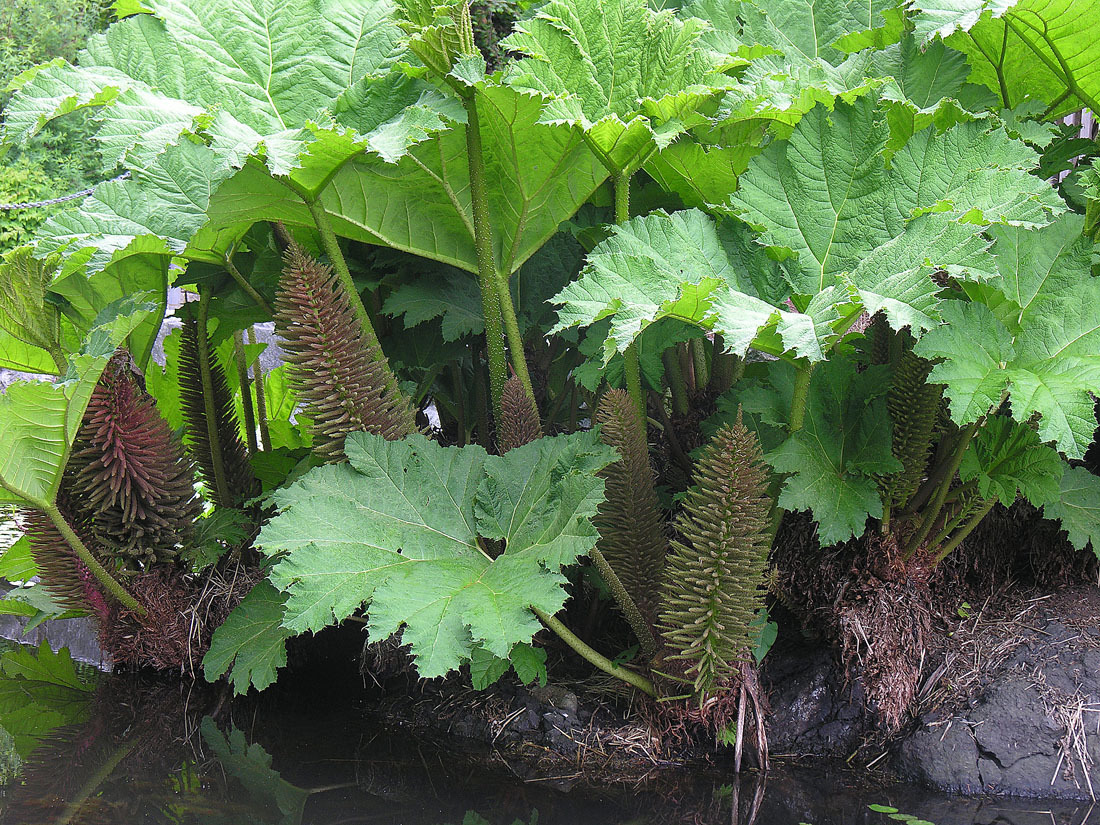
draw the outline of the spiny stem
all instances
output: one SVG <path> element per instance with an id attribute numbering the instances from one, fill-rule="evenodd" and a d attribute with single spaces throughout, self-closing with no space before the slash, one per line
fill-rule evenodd
<path id="1" fill-rule="evenodd" d="M 928 537 L 944 505 L 946 497 L 966 451 L 972 439 L 980 426 L 980 421 L 971 424 L 964 430 L 947 463 L 943 479 L 927 509 L 919 529 L 907 546 L 903 559 L 908 559 L 912 557 Z"/>
<path id="2" fill-rule="evenodd" d="M 273 317 L 273 311 L 271 306 L 263 297 L 248 281 L 234 264 L 232 252 L 227 252 L 225 256 L 225 267 L 233 279 L 242 290 L 262 309 L 269 318 Z"/>
<path id="3" fill-rule="evenodd" d="M 140 615 L 145 615 L 146 611 L 136 600 L 98 561 L 69 524 L 54 502 L 41 507 L 59 532 L 89 571 L 103 587 L 119 604 Z"/>
<path id="4" fill-rule="evenodd" d="M 792 434 L 801 430 L 804 423 L 811 377 L 813 369 L 813 364 L 800 364 L 796 369 L 796 373 L 793 390 L 788 431 Z"/>
<path id="5" fill-rule="evenodd" d="M 996 499 L 989 499 L 958 532 L 954 537 L 934 558 L 932 563 L 935 567 L 954 550 L 958 547 L 961 543 L 980 523 L 990 511 L 996 503 Z"/>
<path id="6" fill-rule="evenodd" d="M 492 233 L 485 180 L 485 169 L 477 102 L 472 93 L 463 99 L 467 117 L 466 133 L 471 203 L 473 216 L 475 249 L 477 254 L 479 284 L 481 295 L 489 364 L 490 391 L 495 419 L 499 421 L 501 414 L 501 399 L 507 376 L 507 363 L 504 344 L 503 319 L 501 306 L 504 299 L 511 301 L 510 293 L 505 286 L 502 295 L 499 287 L 492 245 Z M 512 352 L 513 363 L 522 363 L 522 370 L 527 373 L 521 341 L 517 352 Z M 531 393 L 529 376 L 524 388 Z"/>
<path id="7" fill-rule="evenodd" d="M 239 329 L 233 332 L 234 357 L 241 393 L 247 442 L 250 453 L 256 453 L 258 449 L 256 433 L 256 424 L 252 398 L 251 385 L 243 344 L 243 334 Z"/>
<path id="8" fill-rule="evenodd" d="M 974 512 L 975 507 L 975 503 L 967 503 L 959 507 L 958 513 L 945 521 L 945 524 L 941 531 L 929 542 L 929 547 L 936 547 L 948 539 L 951 534 L 968 516 Z M 976 506 L 981 506 L 985 503 L 979 501 Z"/>
<path id="9" fill-rule="evenodd" d="M 624 374 L 626 386 L 644 431 L 646 414 L 645 399 L 641 382 L 641 372 L 640 359 L 636 339 L 627 348 L 623 353 L 624 365 Z"/>
<path id="10" fill-rule="evenodd" d="M 202 387 L 205 419 L 218 498 L 219 502 L 230 502 L 231 496 L 226 477 L 222 447 L 220 439 L 211 368 L 208 325 L 211 294 L 209 289 L 200 288 L 200 299 L 198 305 L 196 344 L 200 377 Z"/>
<path id="11" fill-rule="evenodd" d="M 657 698 L 656 690 L 650 681 L 636 672 L 616 666 L 613 662 L 589 646 L 565 626 L 560 620 L 532 605 L 531 609 L 541 621 L 579 655 L 598 669 L 635 687 L 651 697 Z"/>
<path id="12" fill-rule="evenodd" d="M 512 366 L 516 374 L 529 397 L 534 401 L 535 397 L 527 363 L 525 348 L 508 282 L 508 277 L 498 271 L 494 270 L 501 312 L 508 343 Z"/>
<path id="13" fill-rule="evenodd" d="M 614 211 L 615 223 L 621 225 L 629 221 L 629 197 L 630 175 L 622 172 L 614 176 L 613 182 L 614 192 L 614 201 L 615 207 Z"/>
<path id="14" fill-rule="evenodd" d="M 264 386 L 264 376 L 259 354 L 252 363 L 253 381 L 253 386 L 255 390 L 258 422 L 261 443 L 264 451 L 271 451 L 271 439 L 268 424 L 268 414 L 266 404 L 266 394 Z M 250 345 L 255 345 L 257 341 L 255 330 L 251 325 L 248 329 L 248 341 Z"/>
<path id="15" fill-rule="evenodd" d="M 671 392 L 673 409 L 679 416 L 687 415 L 689 408 L 687 389 L 678 353 L 675 347 L 669 347 L 662 355 L 662 359 L 665 369 L 665 377 Z"/>
<path id="16" fill-rule="evenodd" d="M 699 337 L 691 339 L 689 346 L 691 351 L 696 387 L 701 390 L 709 386 L 710 380 L 710 370 L 707 361 L 707 354 L 704 339 Z"/>
<path id="17" fill-rule="evenodd" d="M 607 585 L 639 641 L 641 649 L 647 658 L 652 657 L 657 652 L 657 643 L 649 625 L 617 575 L 602 553 L 596 546 L 590 550 L 589 555 L 601 576 Z"/>
<path id="18" fill-rule="evenodd" d="M 642 389 L 640 359 L 636 339 L 627 348 L 623 354 L 625 383 L 638 414 L 644 432 L 646 419 L 644 394 Z M 614 216 L 616 225 L 624 225 L 629 219 L 629 197 L 630 175 L 620 171 L 613 177 L 614 199 Z"/>

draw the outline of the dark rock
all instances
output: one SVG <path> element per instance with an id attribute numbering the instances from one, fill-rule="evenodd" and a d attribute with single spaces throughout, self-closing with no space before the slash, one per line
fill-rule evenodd
<path id="1" fill-rule="evenodd" d="M 1100 764 L 1100 737 L 1096 729 L 1095 708 L 1100 697 L 1100 649 L 1074 643 L 1081 638 L 1092 638 L 1050 619 L 1011 657 L 1007 671 L 997 677 L 967 710 L 939 719 L 923 719 L 921 727 L 898 746 L 895 763 L 901 777 L 953 792 L 998 794 L 1070 799 L 1090 799 L 1088 765 L 1082 764 L 1082 755 L 1089 764 Z M 1075 751 L 1066 724 L 1075 727 L 1076 740 L 1082 743 L 1084 754 Z"/>
<path id="2" fill-rule="evenodd" d="M 773 752 L 823 756 L 848 756 L 860 743 L 862 735 L 869 727 L 862 691 L 858 685 L 848 685 L 832 651 L 820 646 L 812 647 L 803 643 L 779 646 L 772 650 L 765 662 L 762 679 L 772 711 L 767 720 L 769 746 Z"/>

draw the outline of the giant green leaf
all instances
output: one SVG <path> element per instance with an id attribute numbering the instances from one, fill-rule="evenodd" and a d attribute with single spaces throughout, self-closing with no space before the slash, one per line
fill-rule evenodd
<path id="1" fill-rule="evenodd" d="M 650 325 L 666 317 L 721 334 L 728 349 L 743 356 L 750 346 L 769 354 L 823 360 L 829 344 L 836 339 L 854 310 L 844 290 L 828 289 L 802 313 L 787 310 L 756 296 L 762 291 L 779 304 L 786 296 L 785 292 L 774 293 L 776 283 L 782 284 L 781 267 L 731 223 L 718 224 L 697 209 L 670 214 L 660 212 L 630 220 L 592 251 L 580 278 L 565 288 L 553 301 L 560 304 L 558 330 L 610 319 L 603 345 L 603 361 L 606 366 L 615 354 L 624 352 Z"/>
<path id="2" fill-rule="evenodd" d="M 370 637 L 381 640 L 401 630 L 423 677 L 439 676 L 460 667 L 478 646 L 503 659 L 516 643 L 529 642 L 540 626 L 530 606 L 555 614 L 567 599 L 561 568 L 592 548 L 598 536 L 590 521 L 602 499 L 603 483 L 595 474 L 615 457 L 592 432 L 541 439 L 501 456 L 489 456 L 480 447 L 444 448 L 418 435 L 397 443 L 360 433 L 349 435 L 345 447 L 349 463 L 318 467 L 273 497 L 280 513 L 263 528 L 258 543 L 267 554 L 281 554 L 270 579 L 288 595 L 284 625 L 294 631 L 315 630 L 342 620 L 367 603 Z M 484 551 L 482 540 L 504 540 L 504 551 L 495 557 Z"/>
<path id="3" fill-rule="evenodd" d="M 285 597 L 265 580 L 255 585 L 214 632 L 209 649 L 203 659 L 203 672 L 207 681 L 213 681 L 229 671 L 229 679 L 235 694 L 245 694 L 250 685 L 261 691 L 276 681 L 277 669 L 286 665 L 286 640 L 295 634 L 283 627 Z"/>
<path id="4" fill-rule="evenodd" d="M 115 302 L 103 310 L 80 351 L 70 359 L 68 372 L 58 383 L 21 381 L 11 384 L 0 398 L 0 441 L 4 446 L 0 459 L 0 502 L 43 507 L 53 502 L 74 440 L 89 400 L 102 371 L 118 345 L 149 314 L 156 311 L 156 305 L 141 301 L 141 296 L 132 296 Z"/>
<path id="5" fill-rule="evenodd" d="M 812 376 L 803 427 L 764 457 L 777 472 L 790 474 L 783 484 L 778 501 L 779 506 L 789 510 L 809 510 L 818 524 L 818 535 L 822 545 L 830 545 L 862 534 L 868 517 L 879 518 L 883 513 L 875 475 L 896 472 L 902 467 L 892 453 L 892 428 L 883 397 L 889 383 L 880 367 L 857 373 L 850 362 L 837 360 L 818 365 Z"/>
<path id="6" fill-rule="evenodd" d="M 1028 172 L 1039 160 L 1031 148 L 984 124 L 961 123 L 941 134 L 928 127 L 896 152 L 887 170 L 882 153 L 889 133 L 873 101 L 864 98 L 852 105 L 839 104 L 832 113 L 818 106 L 799 123 L 788 142 L 775 142 L 750 162 L 731 201 L 736 214 L 761 231 L 760 242 L 797 253 L 797 264 L 788 266 L 795 294 L 813 295 L 855 271 L 858 287 L 874 294 L 879 305 L 897 301 L 891 323 L 919 320 L 920 327 L 935 315 L 934 287 L 929 277 L 932 267 L 963 268 L 981 263 L 980 241 L 970 241 L 959 228 L 925 224 L 915 236 L 899 241 L 912 221 L 924 214 L 935 213 L 977 234 L 986 222 L 1030 226 L 1046 224 L 1064 206 L 1049 187 Z M 883 249 L 893 241 L 895 249 Z"/>
<path id="7" fill-rule="evenodd" d="M 264 148 L 275 169 L 285 172 L 294 166 L 300 139 L 292 134 L 320 118 L 341 95 L 389 69 L 401 55 L 400 34 L 389 0 L 290 0 L 284 3 L 234 1 L 211 6 L 194 0 L 159 0 L 150 3 L 151 13 L 125 19 L 94 39 L 80 57 L 78 67 L 52 66 L 36 74 L 16 95 L 6 115 L 6 136 L 26 139 L 47 120 L 83 106 L 109 106 L 100 116 L 105 122 L 101 138 L 112 157 L 121 157 L 136 146 L 139 156 L 154 155 L 177 140 L 203 112 L 218 113 L 210 124 L 216 143 L 247 138 L 247 154 Z"/>
<path id="8" fill-rule="evenodd" d="M 1030 96 L 1050 105 L 1050 115 L 1060 115 L 1088 106 L 1095 112 L 1100 108 L 1100 19 L 1092 3 L 1068 0 L 917 0 L 910 5 L 917 35 L 926 42 L 938 36 L 946 39 L 947 44 L 965 53 L 972 68 L 971 80 L 984 84 L 1000 97 L 1005 108 L 1012 108 Z"/>
<path id="9" fill-rule="evenodd" d="M 1052 503 L 1060 497 L 1059 485 L 1063 474 L 1063 462 L 1055 450 L 1041 443 L 1038 434 L 1025 424 L 1018 423 L 1005 416 L 994 415 L 986 421 L 964 454 L 959 469 L 959 478 L 964 482 L 975 481 L 982 499 L 996 499 L 1007 508 L 1021 495 L 1037 507 Z"/>
<path id="10" fill-rule="evenodd" d="M 1086 468 L 1064 465 L 1060 483 L 1060 496 L 1044 505 L 1043 514 L 1046 518 L 1059 521 L 1071 544 L 1080 551 L 1091 543 L 1094 553 L 1100 554 L 1100 479 Z"/>
<path id="11" fill-rule="evenodd" d="M 507 81 L 515 87 L 554 96 L 545 106 L 544 122 L 568 124 L 577 127 L 611 174 L 632 174 L 654 151 L 672 141 L 691 121 L 697 109 L 729 83 L 720 72 L 726 63 L 696 43 L 707 26 L 696 18 L 678 19 L 670 11 L 654 12 L 644 0 L 549 0 L 529 19 L 521 20 L 502 46 L 525 57 L 510 67 Z"/>
<path id="12" fill-rule="evenodd" d="M 1005 232 L 998 236 L 996 250 L 1000 289 L 974 293 L 983 302 L 995 297 L 993 310 L 985 303 L 954 302 L 943 310 L 945 325 L 932 330 L 916 346 L 922 357 L 944 359 L 933 370 L 929 380 L 945 384 L 953 420 L 961 424 L 977 420 L 999 404 L 1003 395 L 1010 399 L 1012 415 L 1022 423 L 1039 414 L 1038 434 L 1071 458 L 1081 458 L 1091 441 L 1096 426 L 1091 394 L 1100 390 L 1100 281 L 1089 275 L 1089 243 L 1078 240 L 1083 223 L 1082 217 L 1070 214 L 1045 229 L 1022 232 Z"/>

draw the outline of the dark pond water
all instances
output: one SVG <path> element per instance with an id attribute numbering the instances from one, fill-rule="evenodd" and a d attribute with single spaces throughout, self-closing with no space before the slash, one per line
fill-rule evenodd
<path id="1" fill-rule="evenodd" d="M 397 825 L 617 825 L 659 823 L 722 823 L 768 825 L 842 825 L 899 821 L 867 807 L 885 804 L 938 825 L 1087 825 L 1092 810 L 1083 805 L 945 798 L 909 787 L 871 782 L 843 769 L 782 764 L 765 779 L 748 775 L 740 781 L 714 766 L 654 767 L 622 780 L 591 783 L 584 779 L 599 765 L 559 765 L 546 774 L 534 774 L 484 747 L 423 739 L 373 723 L 365 707 L 343 699 L 324 678 L 294 685 L 256 701 L 232 703 L 217 689 L 98 674 L 42 649 L 4 648 L 0 664 L 0 825 L 128 825 L 147 822 L 186 825 Z"/>

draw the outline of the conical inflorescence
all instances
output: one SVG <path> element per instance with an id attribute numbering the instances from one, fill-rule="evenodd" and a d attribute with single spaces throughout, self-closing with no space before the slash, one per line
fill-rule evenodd
<path id="1" fill-rule="evenodd" d="M 539 417 L 535 404 L 524 388 L 518 377 L 513 376 L 505 383 L 501 398 L 501 416 L 498 429 L 498 446 L 502 454 L 540 438 L 543 434 Z"/>
<path id="2" fill-rule="evenodd" d="M 200 332 L 197 321 L 187 318 L 183 323 L 179 359 L 180 399 L 187 435 L 187 445 L 198 466 L 207 496 L 218 506 L 235 507 L 259 494 L 259 485 L 249 462 L 247 449 L 240 436 L 240 431 L 224 369 L 211 350 L 208 337 L 204 342 L 209 355 L 210 392 L 205 391 L 200 353 L 200 335 L 209 335 L 205 330 Z M 224 492 L 218 479 L 224 478 Z"/>
<path id="3" fill-rule="evenodd" d="M 202 511 L 194 490 L 194 467 L 149 396 L 139 384 L 128 353 L 121 349 L 108 365 L 91 396 L 64 479 L 73 502 L 105 551 L 117 557 L 132 573 L 149 565 L 174 559 L 193 534 L 195 520 Z"/>
<path id="4" fill-rule="evenodd" d="M 349 432 L 366 431 L 394 441 L 416 432 L 415 415 L 408 401 L 399 390 L 385 356 L 377 346 L 368 345 L 351 301 L 332 268 L 316 261 L 294 242 L 287 249 L 275 305 L 275 320 L 287 362 L 291 365 L 291 378 L 311 420 L 315 452 L 328 461 L 342 461 L 344 439 Z"/>
<path id="5" fill-rule="evenodd" d="M 598 548 L 622 583 L 647 622 L 652 625 L 655 619 L 668 545 L 649 460 L 648 446 L 631 398 L 625 390 L 615 389 L 604 394 L 597 408 L 596 419 L 600 426 L 600 438 L 619 453 L 621 459 L 602 470 L 605 481 L 605 498 L 594 521 L 600 535 Z"/>
<path id="6" fill-rule="evenodd" d="M 891 507 L 904 507 L 914 495 L 925 475 L 934 441 L 938 416 L 942 401 L 943 384 L 928 384 L 927 379 L 933 363 L 915 355 L 910 348 L 901 354 L 894 369 L 893 380 L 887 396 L 887 406 L 893 425 L 892 451 L 894 456 L 904 466 L 899 472 L 882 478 L 879 483 L 881 497 L 884 505 Z"/>
<path id="7" fill-rule="evenodd" d="M 767 491 L 769 473 L 756 438 L 739 420 L 720 429 L 696 462 L 695 485 L 689 490 L 675 525 L 679 538 L 673 542 L 666 569 L 659 625 L 671 653 L 668 658 L 684 660 L 700 701 L 732 678 L 739 664 L 751 655 L 755 636 L 752 624 L 763 604 L 769 542 L 770 502 Z"/>

